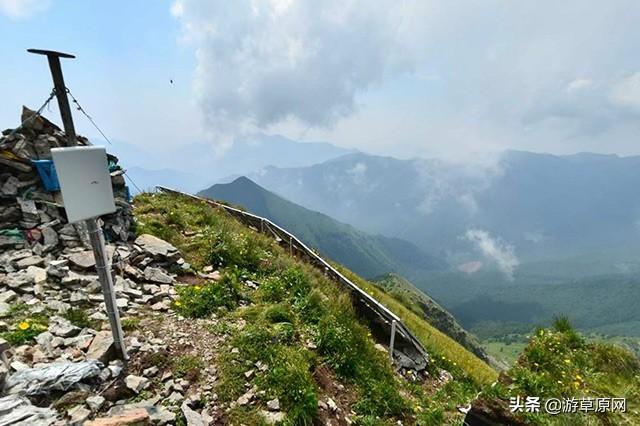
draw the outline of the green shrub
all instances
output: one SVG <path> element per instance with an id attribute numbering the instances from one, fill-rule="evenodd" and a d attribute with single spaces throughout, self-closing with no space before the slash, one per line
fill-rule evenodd
<path id="1" fill-rule="evenodd" d="M 265 383 L 269 393 L 276 394 L 288 415 L 287 419 L 291 424 L 302 425 L 311 425 L 316 415 L 317 409 L 317 396 L 315 383 L 312 375 L 309 370 L 309 363 L 303 354 L 294 348 L 287 348 L 281 347 L 277 352 L 265 378 Z"/>
<path id="2" fill-rule="evenodd" d="M 370 375 L 359 383 L 360 397 L 358 401 L 354 404 L 354 409 L 360 414 L 384 417 L 395 416 L 401 416 L 404 411 L 408 409 L 406 402 L 399 393 L 395 382 L 393 376 L 384 374 L 383 372 L 378 371 L 382 375 Z"/>
<path id="3" fill-rule="evenodd" d="M 323 318 L 318 325 L 318 348 L 322 354 L 326 357 L 329 365 L 340 375 L 344 377 L 351 378 L 355 376 L 357 367 L 363 356 L 366 356 L 366 334 L 353 319 L 343 315 L 331 315 Z"/>
<path id="4" fill-rule="evenodd" d="M 210 264 L 225 266 L 231 265 L 254 272 L 267 267 L 272 256 L 271 249 L 272 242 L 265 237 L 246 232 L 236 230 L 232 231 L 226 225 L 215 229 L 209 229 L 206 235 L 210 248 L 210 253 L 208 259 Z"/>
<path id="5" fill-rule="evenodd" d="M 562 315 L 554 318 L 553 324 L 553 328 L 564 335 L 566 343 L 570 345 L 570 347 L 575 348 L 582 346 L 584 344 L 584 340 L 582 336 L 577 332 L 571 323 L 567 316 Z"/>
<path id="6" fill-rule="evenodd" d="M 252 362 L 261 361 L 269 363 L 273 357 L 275 345 L 278 343 L 278 337 L 274 330 L 261 323 L 251 323 L 245 327 L 239 335 L 233 341 L 234 346 L 238 347 L 244 358 Z"/>
<path id="7" fill-rule="evenodd" d="M 286 322 L 293 323 L 293 314 L 290 309 L 285 305 L 281 304 L 277 304 L 268 307 L 264 312 L 265 319 L 271 323 L 279 323 Z"/>
<path id="8" fill-rule="evenodd" d="M 260 286 L 259 293 L 259 298 L 266 302 L 273 302 L 277 303 L 287 301 L 295 303 L 308 295 L 311 290 L 310 280 L 301 268 L 297 266 L 288 267 L 288 268 L 276 275 L 272 275 L 266 278 Z"/>
<path id="9" fill-rule="evenodd" d="M 275 333 L 277 340 L 283 344 L 291 344 L 295 342 L 296 334 L 296 330 L 293 324 L 288 322 L 282 322 L 271 325 Z"/>
<path id="10" fill-rule="evenodd" d="M 286 294 L 286 289 L 284 283 L 280 278 L 275 276 L 271 276 L 266 278 L 261 284 L 258 291 L 258 298 L 266 302 L 278 303 L 284 301 Z"/>
<path id="11" fill-rule="evenodd" d="M 178 288 L 177 291 L 179 298 L 173 304 L 175 310 L 185 317 L 196 318 L 200 318 L 205 317 L 215 312 L 218 308 L 223 307 L 230 309 L 235 308 L 240 298 L 239 289 L 239 285 L 234 274 L 224 274 L 220 282 L 213 282 L 202 286 L 196 285 Z"/>
<path id="12" fill-rule="evenodd" d="M 294 307 L 298 312 L 303 322 L 310 324 L 317 324 L 325 313 L 326 311 L 324 304 L 324 298 L 321 292 L 316 289 L 314 289 L 305 296 L 299 299 L 295 302 Z"/>
<path id="13" fill-rule="evenodd" d="M 288 267 L 281 275 L 281 278 L 290 297 L 297 300 L 306 295 L 311 290 L 309 278 L 300 267 Z"/>

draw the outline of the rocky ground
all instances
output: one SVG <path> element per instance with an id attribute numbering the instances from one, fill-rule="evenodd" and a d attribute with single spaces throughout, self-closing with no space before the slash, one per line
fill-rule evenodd
<path id="1" fill-rule="evenodd" d="M 201 280 L 220 277 L 211 267 L 197 277 L 173 245 L 150 235 L 135 236 L 131 227 L 133 220 L 122 170 L 113 156 L 108 157 L 117 212 L 102 218 L 100 222 L 108 242 L 107 251 L 112 265 L 117 303 L 125 330 L 128 361 L 117 359 L 105 309 L 104 299 L 86 229 L 82 223 L 68 224 L 60 193 L 46 186 L 46 178 L 36 168 L 37 162 L 51 160 L 51 148 L 66 146 L 65 134 L 54 124 L 24 107 L 21 128 L 5 130 L 0 138 L 0 345 L 0 424 L 93 424 L 97 425 L 149 423 L 158 424 L 210 424 L 219 413 L 212 390 L 215 379 L 215 367 L 210 365 L 216 345 L 215 337 L 200 338 L 195 325 L 175 315 L 170 306 L 175 297 L 176 273 L 190 271 L 184 279 Z M 185 351 L 187 347 L 198 354 L 199 363 L 189 366 Z M 186 361 L 177 371 L 169 359 Z M 86 139 L 79 137 L 78 144 L 89 145 Z M 195 384 L 194 374 L 204 379 Z M 205 400 L 214 402 L 210 407 L 204 407 Z M 194 338 L 200 339 L 196 350 Z"/>
<path id="2" fill-rule="evenodd" d="M 126 364 L 115 358 L 112 336 L 108 326 L 100 284 L 96 275 L 92 252 L 79 248 L 63 250 L 58 257 L 51 254 L 41 257 L 29 249 L 7 251 L 0 256 L 0 267 L 6 272 L 0 276 L 0 314 L 7 319 L 0 324 L 6 335 L 19 342 L 20 333 L 34 333 L 34 340 L 12 346 L 4 338 L 0 342 L 3 362 L 0 366 L 6 400 L 16 399 L 15 395 L 26 395 L 38 406 L 48 405 L 49 411 L 41 411 L 36 417 L 51 418 L 54 413 L 63 423 L 80 423 L 103 412 L 109 416 L 129 414 L 133 408 L 156 406 L 149 401 L 136 401 L 136 407 L 126 403 L 149 387 L 153 380 L 163 379 L 169 394 L 156 396 L 156 404 L 166 396 L 173 402 L 189 402 L 182 393 L 189 384 L 183 379 L 173 381 L 166 371 L 159 378 L 157 369 L 147 367 L 139 372 L 133 366 L 143 366 L 139 359 L 167 351 L 166 333 L 143 333 L 136 330 L 126 335 L 126 345 L 131 360 Z M 168 316 L 174 291 L 175 276 L 167 271 L 173 268 L 189 268 L 172 245 L 149 235 L 142 235 L 132 244 L 108 245 L 116 272 L 115 287 L 117 305 L 124 318 L 123 325 L 136 324 L 139 318 L 158 313 Z M 148 417 L 157 424 L 164 424 L 175 421 L 176 414 L 158 403 L 156 409 L 148 410 Z M 186 404 L 182 410 L 193 415 Z M 103 419 L 94 424 L 111 424 Z M 86 323 L 83 328 L 74 322 Z M 134 417 L 141 417 L 139 409 Z M 68 315 L 75 312 L 78 318 Z M 29 403 L 21 399 L 23 406 Z"/>
<path id="3" fill-rule="evenodd" d="M 9 423 L 110 425 L 141 424 L 176 424 L 203 425 L 225 423 L 225 413 L 236 405 L 250 405 L 261 396 L 251 382 L 255 372 L 269 368 L 259 363 L 246 372 L 246 393 L 230 404 L 220 403 L 215 392 L 217 378 L 216 357 L 226 338 L 246 325 L 243 320 L 209 318 L 193 320 L 179 316 L 171 308 L 180 281 L 193 285 L 199 281 L 219 279 L 220 274 L 210 267 L 196 275 L 172 245 L 151 235 L 141 235 L 131 244 L 108 245 L 115 273 L 115 291 L 125 330 L 125 341 L 129 358 L 127 362 L 116 359 L 100 286 L 95 272 L 92 252 L 78 248 L 66 249 L 57 256 L 39 256 L 29 249 L 7 251 L 0 256 L 0 268 L 5 271 L 0 277 L 0 296 L 3 318 L 0 327 L 6 334 L 33 330 L 33 340 L 15 346 L 0 338 L 0 376 L 4 384 L 4 397 L 0 398 L 0 418 Z M 340 406 L 348 406 L 350 392 L 326 371 L 315 371 L 319 383 L 324 383 L 325 397 L 319 401 L 319 412 L 325 424 L 348 424 L 348 413 Z M 285 418 L 278 399 L 268 401 L 262 413 L 266 423 L 275 423 Z M 74 325 L 78 322 L 69 312 L 81 312 L 85 326 Z M 13 413 L 1 410 L 6 406 L 13 407 Z M 177 274 L 178 268 L 190 273 Z"/>

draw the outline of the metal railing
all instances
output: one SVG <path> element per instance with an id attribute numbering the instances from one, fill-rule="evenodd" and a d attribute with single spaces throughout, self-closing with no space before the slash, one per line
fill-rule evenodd
<path id="1" fill-rule="evenodd" d="M 399 368 L 406 368 L 421 370 L 425 368 L 428 360 L 428 354 L 420 342 L 403 323 L 400 318 L 385 306 L 346 277 L 329 263 L 292 234 L 268 219 L 209 199 L 200 197 L 162 186 L 155 187 L 162 192 L 181 195 L 223 209 L 244 224 L 251 227 L 257 231 L 270 235 L 282 246 L 288 249 L 290 254 L 305 260 L 320 270 L 330 279 L 340 284 L 349 290 L 361 308 L 367 309 L 379 319 L 377 323 L 389 337 L 389 354 Z"/>

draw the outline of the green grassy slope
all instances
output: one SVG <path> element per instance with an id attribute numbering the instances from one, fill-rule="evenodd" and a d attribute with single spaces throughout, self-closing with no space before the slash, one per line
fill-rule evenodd
<path id="1" fill-rule="evenodd" d="M 224 401 L 234 401 L 243 391 L 243 373 L 257 362 L 278 367 L 260 375 L 260 387 L 268 398 L 279 396 L 292 424 L 307 424 L 316 416 L 317 400 L 324 392 L 314 373 L 319 368 L 329 368 L 332 375 L 344 383 L 354 399 L 351 409 L 355 412 L 358 424 L 393 424 L 398 420 L 411 424 L 461 424 L 461 415 L 455 407 L 470 402 L 481 387 L 496 379 L 497 374 L 479 359 L 378 288 L 345 269 L 342 270 L 373 294 L 380 293 L 381 300 L 402 317 L 429 349 L 432 360 L 428 368 L 430 377 L 438 378 L 442 367 L 451 372 L 453 379 L 450 383 L 411 383 L 395 374 L 385 354 L 376 349 L 367 326 L 357 318 L 346 291 L 314 268 L 292 257 L 272 240 L 245 227 L 222 210 L 187 198 L 160 194 L 143 194 L 134 200 L 138 232 L 151 233 L 169 241 L 181 250 L 185 259 L 197 269 L 212 263 L 220 269 L 223 277 L 220 282 L 187 286 L 178 290 L 180 297 L 174 307 L 185 316 L 228 315 L 246 320 L 246 326 L 238 333 L 232 333 L 218 361 L 221 376 L 218 394 Z M 257 422 L 257 413 L 237 406 L 230 414 L 231 419 Z M 260 283 L 258 289 L 246 289 L 240 284 L 245 278 Z"/>
<path id="2" fill-rule="evenodd" d="M 418 273 L 445 267 L 444 262 L 424 252 L 413 244 L 403 240 L 366 234 L 349 225 L 341 223 L 323 214 L 312 211 L 290 202 L 275 194 L 264 189 L 245 177 L 241 177 L 229 184 L 219 184 L 202 191 L 198 195 L 239 205 L 253 213 L 267 218 L 292 232 L 306 244 L 328 257 L 339 261 L 357 273 L 369 278 L 388 272 L 407 273 Z"/>
<path id="3" fill-rule="evenodd" d="M 548 415 L 542 408 L 539 413 L 520 413 L 518 417 L 526 424 L 553 425 L 640 425 L 640 360 L 631 352 L 620 346 L 606 342 L 587 340 L 572 327 L 566 318 L 562 317 L 556 320 L 552 328 L 541 328 L 535 331 L 514 366 L 503 376 L 497 385 L 485 389 L 476 403 L 479 406 L 502 406 L 506 413 L 509 398 L 532 396 L 539 397 L 544 407 L 544 402 L 551 398 L 562 400 L 569 399 L 626 398 L 626 411 L 615 411 L 608 410 L 603 412 L 588 411 L 567 412 L 555 415 Z"/>

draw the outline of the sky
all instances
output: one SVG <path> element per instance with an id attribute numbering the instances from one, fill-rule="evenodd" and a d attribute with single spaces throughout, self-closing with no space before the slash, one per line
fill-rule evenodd
<path id="1" fill-rule="evenodd" d="M 0 0 L 0 77 L 1 85 L 0 128 L 16 126 L 22 104 L 35 108 L 46 98 L 52 87 L 45 59 L 25 52 L 30 47 L 72 52 L 78 58 L 62 62 L 68 88 L 111 139 L 164 152 L 185 144 L 204 141 L 221 157 L 237 138 L 254 133 L 280 134 L 298 141 L 325 141 L 347 148 L 402 158 L 442 156 L 461 157 L 509 149 L 566 154 L 585 151 L 626 155 L 640 155 L 640 59 L 636 46 L 640 36 L 640 2 L 633 0 L 586 1 L 430 0 L 243 0 L 225 1 L 203 0 L 79 2 L 71 0 Z M 98 133 L 76 112 L 78 132 L 91 136 Z M 47 115 L 57 118 L 55 102 Z"/>

